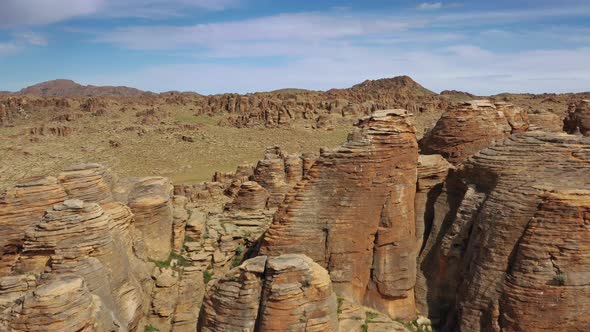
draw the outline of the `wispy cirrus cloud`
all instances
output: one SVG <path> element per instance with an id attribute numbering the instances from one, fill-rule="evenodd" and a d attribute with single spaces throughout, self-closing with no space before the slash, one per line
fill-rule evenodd
<path id="1" fill-rule="evenodd" d="M 74 0 L 1 0 L 0 5 L 0 28 L 10 28 L 26 26 L 51 24 L 71 19 L 83 17 L 106 18 L 118 17 L 122 18 L 133 17 L 159 19 L 186 15 L 188 10 L 221 10 L 239 5 L 240 0 Z"/>
<path id="2" fill-rule="evenodd" d="M 446 4 L 442 2 L 425 2 L 420 4 L 419 4 L 416 8 L 420 10 L 437 10 L 445 8 L 458 8 L 463 6 L 463 4 L 461 3 L 446 3 Z"/>

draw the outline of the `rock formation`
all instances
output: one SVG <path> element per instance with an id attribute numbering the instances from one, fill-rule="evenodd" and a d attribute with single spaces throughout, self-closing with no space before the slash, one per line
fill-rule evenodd
<path id="1" fill-rule="evenodd" d="M 0 252 L 1 256 L 0 261 L 0 277 L 9 274 L 12 270 L 16 261 L 19 257 L 23 245 L 25 232 L 29 227 L 34 226 L 43 215 L 45 210 L 57 203 L 61 202 L 66 199 L 66 194 L 64 190 L 58 183 L 57 179 L 53 177 L 37 177 L 27 179 L 22 181 L 12 188 L 9 188 L 0 194 Z"/>
<path id="2" fill-rule="evenodd" d="M 112 319 L 112 313 L 105 308 L 98 297 L 94 296 L 87 288 L 83 278 L 72 276 L 63 276 L 54 278 L 44 281 L 44 284 L 26 294 L 23 298 L 22 303 L 16 303 L 5 316 L 0 318 L 0 328 L 7 331 L 20 332 L 55 331 L 124 331 L 119 324 Z"/>
<path id="3" fill-rule="evenodd" d="M 160 177 L 152 177 L 138 180 L 132 187 L 128 195 L 128 205 L 135 216 L 135 224 L 137 229 L 141 232 L 144 244 L 147 250 L 147 257 L 154 260 L 165 260 L 171 251 L 172 247 L 171 243 L 173 218 L 172 201 L 171 196 L 173 188 L 168 179 Z"/>
<path id="4" fill-rule="evenodd" d="M 528 117 L 525 111 L 517 107 L 502 102 L 494 104 L 486 100 L 475 100 L 461 104 L 461 105 L 444 113 L 431 131 L 423 140 L 421 145 L 423 154 L 440 154 L 453 164 L 459 164 L 475 153 L 504 139 L 513 133 L 524 132 L 528 127 Z"/>
<path id="5" fill-rule="evenodd" d="M 530 123 L 529 130 L 538 130 L 550 132 L 562 132 L 564 127 L 563 122 L 559 115 L 549 111 L 545 110 L 535 110 L 528 113 L 529 125 Z"/>
<path id="6" fill-rule="evenodd" d="M 338 331 L 337 300 L 332 288 L 330 277 L 326 270 L 305 255 L 283 255 L 272 258 L 261 256 L 248 260 L 238 267 L 230 271 L 209 289 L 205 298 L 199 327 L 203 331 Z"/>
<path id="7" fill-rule="evenodd" d="M 590 100 L 582 100 L 574 105 L 570 110 L 567 117 L 564 121 L 564 128 L 566 132 L 570 133 L 574 133 L 578 131 L 585 136 L 590 136 Z"/>
<path id="8" fill-rule="evenodd" d="M 418 157 L 415 130 L 408 122 L 406 112 L 402 110 L 377 111 L 373 116 L 362 119 L 347 143 L 334 151 L 324 150 L 316 162 L 307 173 L 307 178 L 296 186 L 286 197 L 263 240 L 260 254 L 274 256 L 291 253 L 305 254 L 328 270 L 337 293 L 360 303 L 366 303 L 395 317 L 404 318 L 414 317 L 415 244 L 414 198 L 416 183 L 416 165 Z"/>
<path id="9" fill-rule="evenodd" d="M 590 228 L 588 224 L 590 190 L 561 190 L 549 191 L 542 199 L 542 202 L 534 216 L 529 222 L 524 233 L 520 239 L 503 285 L 504 291 L 500 300 L 500 325 L 504 330 L 523 331 L 577 331 L 590 329 L 590 318 L 587 314 L 587 309 L 590 304 L 590 257 L 587 252 L 590 245 Z"/>
<path id="10" fill-rule="evenodd" d="M 569 241 L 562 246 L 556 239 L 570 239 L 571 226 L 584 224 L 569 211 L 583 209 L 575 195 L 545 194 L 549 191 L 568 192 L 587 188 L 590 183 L 585 175 L 589 167 L 590 143 L 587 139 L 570 135 L 535 131 L 514 136 L 473 156 L 446 184 L 446 193 L 439 198 L 448 204 L 447 214 L 432 223 L 442 226 L 430 234 L 431 244 L 426 247 L 421 259 L 427 298 L 418 302 L 430 303 L 433 316 L 440 317 L 449 310 L 447 325 L 448 330 L 472 331 L 489 330 L 536 330 L 549 325 L 553 316 L 558 322 L 559 311 L 547 312 L 543 322 L 536 323 L 523 317 L 525 311 L 530 315 L 540 293 L 547 292 L 545 305 L 558 304 L 549 300 L 552 294 L 563 294 L 565 300 L 568 295 L 562 292 L 569 288 L 558 289 L 547 280 L 557 274 L 570 272 L 574 275 L 585 268 L 583 257 L 576 253 L 584 247 L 585 241 Z M 582 290 L 576 300 L 581 306 L 587 300 Z M 555 247 L 568 251 L 552 258 Z M 573 320 L 572 326 L 583 327 L 587 322 Z M 576 260 L 576 267 L 573 271 L 566 262 Z M 569 323 L 559 327 L 568 330 Z M 584 228 L 576 228 L 580 235 Z"/>

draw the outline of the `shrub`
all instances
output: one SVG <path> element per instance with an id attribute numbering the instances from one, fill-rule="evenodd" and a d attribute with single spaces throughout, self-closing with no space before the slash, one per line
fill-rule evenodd
<path id="1" fill-rule="evenodd" d="M 213 275 L 209 270 L 205 270 L 204 272 L 203 270 L 203 279 L 205 284 L 207 284 L 212 280 L 213 276 Z"/>
<path id="2" fill-rule="evenodd" d="M 553 278 L 554 282 L 558 285 L 561 286 L 565 285 L 566 280 L 566 276 L 564 273 L 560 272 L 558 272 Z"/>
<path id="3" fill-rule="evenodd" d="M 147 325 L 146 327 L 145 325 L 144 332 L 157 332 L 161 331 L 157 328 L 151 325 Z"/>

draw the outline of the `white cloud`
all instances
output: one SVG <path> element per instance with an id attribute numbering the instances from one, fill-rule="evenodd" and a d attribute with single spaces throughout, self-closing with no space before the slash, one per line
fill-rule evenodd
<path id="1" fill-rule="evenodd" d="M 36 46 L 45 46 L 49 43 L 48 42 L 47 38 L 43 35 L 42 34 L 30 31 L 28 31 L 24 32 L 14 33 L 13 36 L 18 43 Z"/>
<path id="2" fill-rule="evenodd" d="M 165 18 L 185 15 L 186 11 L 192 9 L 215 10 L 222 10 L 239 4 L 239 0 L 1 0 L 0 5 L 0 28 L 36 25 L 46 25 L 84 16 L 103 17 L 131 17 L 154 18 Z"/>
<path id="3" fill-rule="evenodd" d="M 421 20 L 391 20 L 381 17 L 368 19 L 363 17 L 322 15 L 318 14 L 284 14 L 247 20 L 206 24 L 200 24 L 189 26 L 138 26 L 121 28 L 105 32 L 98 36 L 98 41 L 110 43 L 134 49 L 167 49 L 194 46 L 214 47 L 220 45 L 237 42 L 254 42 L 267 43 L 271 41 L 286 41 L 290 42 L 305 41 L 309 42 L 348 37 L 362 37 L 370 34 L 389 33 L 405 31 L 412 27 L 419 27 L 423 24 Z"/>
<path id="4" fill-rule="evenodd" d="M 423 10 L 434 10 L 443 8 L 443 6 L 442 2 L 436 2 L 434 3 L 423 3 L 419 4 L 417 8 Z"/>
<path id="5" fill-rule="evenodd" d="M 4 0 L 0 2 L 0 27 L 7 27 L 29 25 L 40 25 L 49 24 L 72 18 L 91 14 L 96 12 L 101 4 L 102 0 L 78 0 L 74 1 L 68 0 Z"/>
<path id="6" fill-rule="evenodd" d="M 12 55 L 19 52 L 21 48 L 17 45 L 13 43 L 9 42 L 10 43 L 0 43 L 0 56 L 3 56 Z"/>

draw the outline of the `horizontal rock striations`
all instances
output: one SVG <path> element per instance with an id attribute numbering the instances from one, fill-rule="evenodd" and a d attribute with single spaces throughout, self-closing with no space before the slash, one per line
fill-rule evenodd
<path id="1" fill-rule="evenodd" d="M 84 279 L 74 276 L 62 276 L 48 280 L 33 291 L 28 292 L 23 298 L 22 302 L 14 305 L 9 313 L 0 323 L 0 327 L 8 331 L 19 332 L 52 331 L 119 331 L 118 322 L 112 320 L 112 313 L 103 306 L 100 299 L 92 294 L 86 286 Z"/>
<path id="2" fill-rule="evenodd" d="M 524 289 L 533 297 L 545 291 L 552 295 L 554 288 L 540 283 L 547 282 L 547 269 L 556 271 L 562 262 L 566 273 L 569 260 L 576 260 L 579 264 L 572 272 L 585 270 L 584 255 L 575 254 L 584 248 L 585 241 L 568 241 L 562 247 L 561 238 L 571 238 L 572 224 L 578 223 L 577 232 L 584 233 L 583 223 L 568 211 L 582 211 L 578 201 L 566 195 L 546 195 L 547 191 L 566 192 L 590 188 L 590 181 L 586 175 L 590 165 L 590 141 L 580 136 L 536 131 L 512 136 L 501 143 L 483 150 L 472 157 L 447 182 L 446 194 L 440 197 L 449 204 L 447 216 L 443 216 L 441 231 L 427 240 L 434 243 L 426 248 L 421 265 L 428 286 L 427 297 L 437 310 L 450 310 L 447 323 L 447 330 L 471 331 L 490 330 L 535 330 L 549 323 L 540 324 L 514 321 L 524 319 L 514 304 L 520 300 L 523 308 L 534 308 L 534 299 L 521 295 Z M 545 321 L 561 317 L 560 310 L 544 311 Z M 578 291 L 580 310 L 584 310 L 583 291 Z M 560 259 L 547 257 L 560 250 Z M 549 262 L 556 265 L 549 268 Z M 451 297 L 444 294 L 458 294 Z M 535 244 L 541 241 L 546 245 Z"/>
<path id="3" fill-rule="evenodd" d="M 209 289 L 205 298 L 199 325 L 201 331 L 338 331 L 337 300 L 332 288 L 330 278 L 326 270 L 304 255 L 283 255 L 272 258 L 261 256 L 248 260 L 238 267 L 230 271 Z"/>
<path id="4" fill-rule="evenodd" d="M 523 132 L 528 129 L 528 116 L 524 110 L 507 103 L 493 103 L 486 100 L 474 100 L 462 104 L 444 113 L 430 132 L 426 135 L 421 143 L 422 153 L 427 154 L 440 154 L 453 164 L 459 164 L 475 153 L 504 139 L 513 133 Z"/>
<path id="5" fill-rule="evenodd" d="M 290 253 L 306 254 L 328 270 L 337 293 L 361 303 L 366 303 L 396 317 L 410 318 L 415 314 L 413 289 L 415 277 L 416 248 L 414 210 L 414 200 L 416 181 L 417 146 L 414 127 L 408 122 L 406 112 L 402 110 L 389 110 L 378 112 L 360 121 L 357 130 L 350 137 L 348 142 L 334 151 L 323 150 L 319 158 L 307 173 L 306 179 L 299 183 L 288 195 L 276 214 L 273 222 L 262 242 L 260 251 L 262 255 L 277 256 Z"/>
<path id="6" fill-rule="evenodd" d="M 17 259 L 22 249 L 25 232 L 28 228 L 35 225 L 41 218 L 46 210 L 55 204 L 61 202 L 66 199 L 66 194 L 64 190 L 58 183 L 57 179 L 53 177 L 38 177 L 26 179 L 20 182 L 15 187 L 6 189 L 5 191 L 0 193 L 0 276 L 9 274 L 12 270 Z"/>
<path id="7" fill-rule="evenodd" d="M 135 224 L 137 229 L 141 232 L 144 244 L 147 250 L 147 255 L 150 259 L 159 260 L 165 260 L 168 256 L 172 248 L 172 226 L 173 222 L 172 197 L 173 188 L 168 178 L 159 177 L 141 178 L 131 186 L 128 196 L 128 205 L 135 216 Z"/>
<path id="8" fill-rule="evenodd" d="M 500 301 L 500 325 L 504 330 L 519 331 L 580 331 L 590 329 L 590 317 L 587 313 L 590 305 L 590 228 L 589 224 L 590 210 L 590 190 L 562 190 L 556 189 L 543 196 L 542 202 L 534 216 L 529 222 L 524 233 L 518 243 L 507 275 L 504 281 L 504 289 Z"/>

